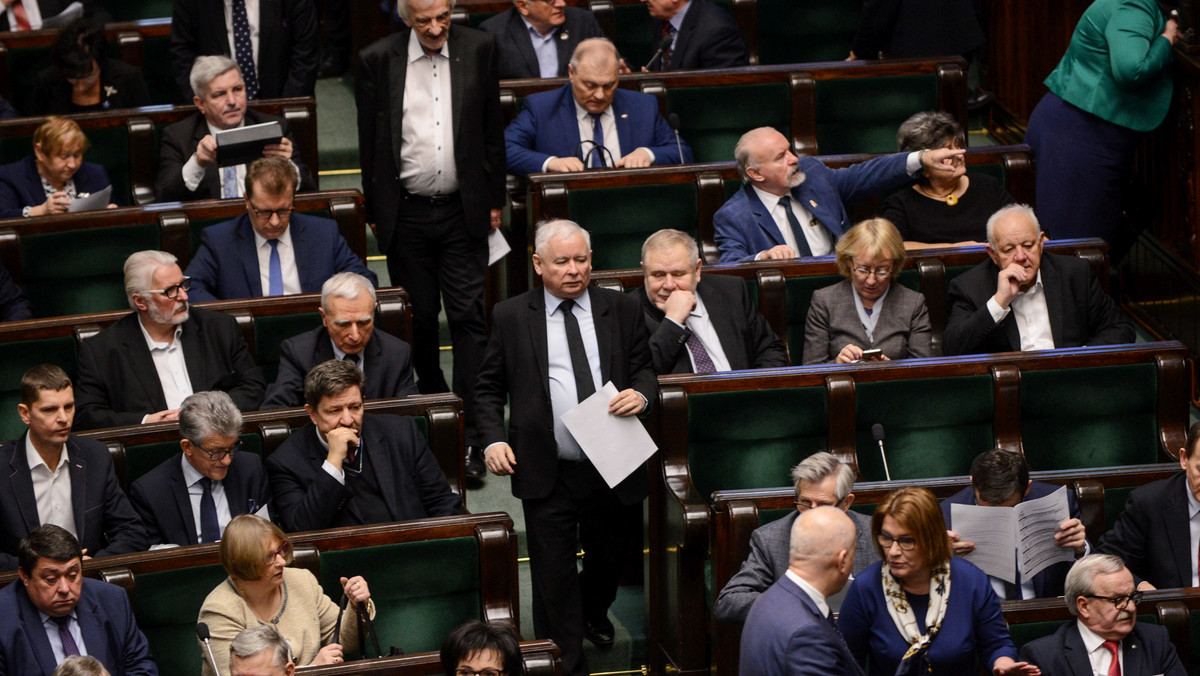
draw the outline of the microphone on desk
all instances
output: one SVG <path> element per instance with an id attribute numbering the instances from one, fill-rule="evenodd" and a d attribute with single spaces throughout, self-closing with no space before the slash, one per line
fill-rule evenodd
<path id="1" fill-rule="evenodd" d="M 885 437 L 885 433 L 882 424 L 877 423 L 872 425 L 871 431 L 873 438 L 878 445 L 883 463 L 886 478 L 889 482 L 891 480 L 889 468 L 883 441 Z"/>
<path id="2" fill-rule="evenodd" d="M 672 129 L 676 139 L 679 156 L 680 165 L 684 163 L 684 157 L 682 153 L 680 136 L 679 132 L 680 120 L 678 113 L 670 113 L 667 118 L 668 124 Z"/>
<path id="3" fill-rule="evenodd" d="M 208 653 L 208 657 L 215 673 L 220 676 L 219 670 L 215 661 L 215 658 L 211 649 L 210 640 L 210 632 L 206 623 L 201 622 L 196 625 L 196 633 L 198 637 L 204 644 Z"/>
<path id="4" fill-rule="evenodd" d="M 645 67 L 644 70 L 650 70 L 652 65 L 657 61 L 661 59 L 662 54 L 671 47 L 674 38 L 670 35 L 664 36 L 658 47 Z"/>

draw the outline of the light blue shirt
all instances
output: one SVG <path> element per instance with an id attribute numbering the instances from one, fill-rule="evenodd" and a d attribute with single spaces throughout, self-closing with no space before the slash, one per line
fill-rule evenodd
<path id="1" fill-rule="evenodd" d="M 205 477 L 190 464 L 186 456 L 181 454 L 180 459 L 185 485 L 186 485 L 193 517 L 193 523 L 196 535 L 196 541 L 201 543 L 201 517 L 200 512 L 203 493 L 203 487 L 199 481 Z M 211 490 L 216 510 L 219 529 L 222 534 L 232 518 L 226 494 L 223 487 L 223 481 L 213 480 Z M 206 453 L 198 449 L 198 453 Z"/>
<path id="2" fill-rule="evenodd" d="M 563 415 L 578 405 L 578 397 L 571 358 L 566 336 L 566 325 L 559 306 L 564 300 L 554 296 L 544 289 L 548 359 L 548 376 L 554 422 L 554 432 L 559 458 L 570 460 L 581 460 L 584 456 L 582 449 L 561 420 Z M 599 390 L 602 385 L 598 344 L 589 293 L 585 292 L 575 302 L 573 314 L 578 322 L 595 389 Z"/>
<path id="3" fill-rule="evenodd" d="M 66 658 L 60 636 L 58 624 L 46 614 L 38 611 L 48 638 L 56 663 L 60 663 Z M 84 643 L 76 612 L 74 608 L 69 615 L 70 619 L 68 630 L 75 642 L 80 654 L 84 656 L 89 654 Z"/>
<path id="4" fill-rule="evenodd" d="M 526 25 L 533 48 L 538 60 L 540 77 L 545 78 L 557 77 L 559 68 L 557 48 L 555 40 L 559 31 L 553 28 L 546 36 L 541 35 L 533 25 L 522 16 L 522 20 Z"/>
<path id="5" fill-rule="evenodd" d="M 679 33 L 686 15 L 692 5 L 690 1 L 682 6 L 668 21 L 672 29 L 671 33 L 672 37 L 671 49 L 673 52 L 676 46 Z"/>

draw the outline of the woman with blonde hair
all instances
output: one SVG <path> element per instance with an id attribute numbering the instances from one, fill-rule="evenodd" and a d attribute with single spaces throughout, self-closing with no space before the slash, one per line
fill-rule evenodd
<path id="1" fill-rule="evenodd" d="M 11 164 L 0 166 L 0 218 L 27 217 L 66 213 L 74 200 L 112 185 L 103 166 L 81 160 L 90 142 L 75 120 L 50 116 L 35 132 L 33 140 L 33 154 Z"/>

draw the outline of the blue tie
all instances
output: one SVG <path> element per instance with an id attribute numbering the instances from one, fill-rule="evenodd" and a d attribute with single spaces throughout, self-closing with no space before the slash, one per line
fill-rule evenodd
<path id="1" fill-rule="evenodd" d="M 201 543 L 218 541 L 221 535 L 215 502 L 212 491 L 212 479 L 203 476 L 199 481 L 203 491 L 200 503 Z"/>
<path id="2" fill-rule="evenodd" d="M 603 153 L 604 137 L 601 121 L 601 114 L 591 114 L 593 121 L 593 142 L 594 144 L 592 152 L 592 168 L 602 168 L 606 166 Z"/>
<path id="3" fill-rule="evenodd" d="M 280 256 L 278 250 L 278 239 L 272 239 L 267 241 L 271 247 L 271 251 L 269 261 L 269 288 L 267 296 L 279 296 L 284 294 L 283 287 L 282 273 Z"/>
<path id="4" fill-rule="evenodd" d="M 237 167 L 233 166 L 221 168 L 221 197 L 226 199 L 238 197 Z"/>
<path id="5" fill-rule="evenodd" d="M 232 22 L 235 52 L 235 59 L 241 71 L 246 88 L 246 94 L 249 99 L 257 99 L 259 94 L 259 85 L 253 55 L 249 22 L 245 5 L 245 0 L 232 0 Z"/>

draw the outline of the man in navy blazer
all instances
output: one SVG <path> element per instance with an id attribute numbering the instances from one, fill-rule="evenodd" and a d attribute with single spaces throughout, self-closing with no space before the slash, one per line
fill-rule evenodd
<path id="1" fill-rule="evenodd" d="M 205 391 L 188 396 L 180 407 L 179 420 L 181 454 L 168 459 L 134 482 L 130 490 L 130 499 L 141 518 L 150 544 L 188 545 L 219 540 L 225 526 L 236 516 L 249 513 L 269 518 L 270 489 L 262 461 L 255 452 L 239 452 L 242 415 L 227 393 L 219 391 Z"/>
<path id="2" fill-rule="evenodd" d="M 940 503 L 955 554 L 962 556 L 974 550 L 974 543 L 963 540 L 954 530 L 952 519 L 952 504 L 1011 507 L 1024 501 L 1037 499 L 1049 495 L 1062 487 L 1030 480 L 1028 466 L 1020 454 L 1000 449 L 994 449 L 981 454 L 974 459 L 971 469 L 971 485 Z M 1056 597 L 1062 595 L 1064 583 L 1072 562 L 1059 562 L 1044 569 L 1029 580 L 1019 580 L 1015 583 L 1007 583 L 999 578 L 989 577 L 994 589 L 1002 600 Z M 1077 557 L 1083 556 L 1089 548 L 1079 509 L 1073 493 L 1067 490 L 1070 518 L 1062 522 L 1054 538 L 1056 546 L 1074 549 Z"/>
<path id="3" fill-rule="evenodd" d="M 673 38 L 670 48 L 649 64 L 649 70 L 654 71 L 726 68 L 749 65 L 749 53 L 746 41 L 734 19 L 725 10 L 709 0 L 645 0 L 651 17 L 655 20 L 651 29 L 656 45 L 668 34 Z"/>
<path id="4" fill-rule="evenodd" d="M 514 0 L 514 7 L 489 18 L 480 24 L 478 28 L 494 36 L 499 57 L 499 78 L 506 79 L 552 77 L 568 76 L 568 62 L 578 44 L 585 39 L 603 37 L 604 34 L 591 11 L 565 5 L 564 0 Z"/>
<path id="5" fill-rule="evenodd" d="M 333 220 L 292 213 L 297 182 L 295 168 L 284 158 L 268 157 L 254 161 L 247 170 L 245 202 L 247 212 L 235 218 L 204 229 L 201 234 L 201 244 L 184 273 L 191 278 L 190 298 L 194 302 L 301 293 L 315 293 L 335 273 L 347 271 L 357 273 L 378 284 L 377 277 L 349 247 Z"/>
<path id="6" fill-rule="evenodd" d="M 921 169 L 952 171 L 951 159 L 964 151 L 944 148 L 888 155 L 838 170 L 831 170 L 813 157 L 797 158 L 784 135 L 769 126 L 745 132 L 735 147 L 735 156 L 744 185 L 714 215 L 715 238 L 720 252 L 720 262 L 783 259 L 831 254 L 838 237 L 852 225 L 844 204 L 885 194 L 910 182 Z M 788 197 L 787 205 L 779 204 L 782 197 Z"/>
<path id="7" fill-rule="evenodd" d="M 742 635 L 739 673 L 750 676 L 861 676 L 862 672 L 830 618 L 831 612 L 825 600 L 840 591 L 850 576 L 855 557 L 855 525 L 845 513 L 833 506 L 823 506 L 806 511 L 796 519 L 791 531 L 790 564 L 784 575 L 761 595 L 751 606 Z"/>
<path id="8" fill-rule="evenodd" d="M 618 88 L 619 57 L 615 47 L 606 39 L 597 38 L 583 41 L 576 49 L 569 68 L 570 83 L 559 89 L 528 96 L 521 112 L 504 132 L 509 173 L 520 176 L 541 172 L 581 171 L 586 168 L 615 167 L 631 168 L 692 162 L 691 151 L 659 113 L 657 102 L 652 96 Z"/>
<path id="9" fill-rule="evenodd" d="M 66 656 L 84 653 L 97 659 L 112 676 L 157 676 L 158 669 L 150 653 L 147 640 L 137 626 L 127 593 L 120 587 L 83 576 L 81 545 L 69 532 L 59 526 L 43 525 L 32 532 L 20 542 L 19 580 L 0 589 L 0 628 L 0 671 L 15 676 L 52 676 L 57 666 Z"/>

